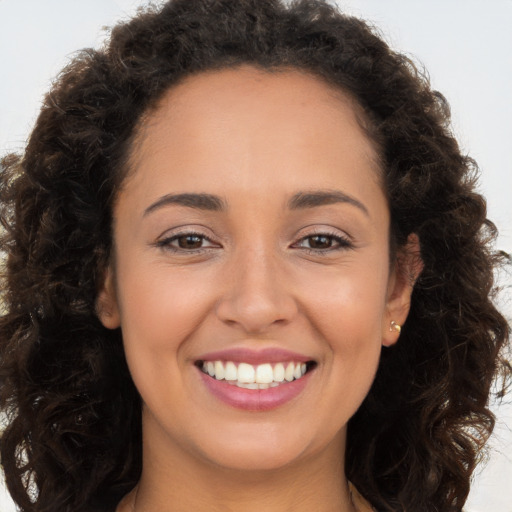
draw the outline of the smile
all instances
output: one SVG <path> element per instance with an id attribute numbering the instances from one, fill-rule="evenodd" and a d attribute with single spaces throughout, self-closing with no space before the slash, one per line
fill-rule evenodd
<path id="1" fill-rule="evenodd" d="M 214 361 L 199 361 L 199 366 L 202 372 L 219 381 L 223 381 L 241 388 L 250 389 L 267 389 L 271 387 L 277 387 L 295 380 L 301 379 L 314 364 L 313 362 L 293 362 L 293 361 L 253 365 L 243 362 L 223 361 L 218 360 Z"/>
<path id="2" fill-rule="evenodd" d="M 208 392 L 221 401 L 233 408 L 251 411 L 269 411 L 280 407 L 298 398 L 306 387 L 314 370 L 317 366 L 317 362 L 301 355 L 278 349 L 265 350 L 257 352 L 240 349 L 202 355 L 195 363 L 200 379 Z"/>

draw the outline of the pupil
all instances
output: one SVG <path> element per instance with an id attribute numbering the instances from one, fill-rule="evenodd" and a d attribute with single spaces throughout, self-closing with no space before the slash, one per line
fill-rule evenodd
<path id="1" fill-rule="evenodd" d="M 184 236 L 180 237 L 178 241 L 179 243 L 180 248 L 191 249 L 200 248 L 202 243 L 202 239 L 200 236 L 194 235 L 187 235 L 189 236 Z"/>
<path id="2" fill-rule="evenodd" d="M 320 236 L 315 236 L 311 237 L 310 241 L 310 245 L 311 247 L 316 249 L 325 248 L 329 248 L 331 245 L 331 241 L 330 237 L 324 236 L 322 236 L 318 235 Z"/>

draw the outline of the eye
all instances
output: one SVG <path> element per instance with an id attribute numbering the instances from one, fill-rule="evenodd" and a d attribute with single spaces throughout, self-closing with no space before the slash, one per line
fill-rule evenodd
<path id="1" fill-rule="evenodd" d="M 308 248 L 315 249 L 328 249 L 332 248 L 335 243 L 334 237 L 325 235 L 315 235 L 307 237 L 303 240 L 301 245 L 308 244 Z"/>
<path id="2" fill-rule="evenodd" d="M 314 234 L 304 237 L 295 244 L 294 247 L 308 250 L 314 252 L 325 252 L 335 250 L 351 248 L 352 244 L 348 239 L 338 235 L 323 233 L 317 233 L 319 234 Z"/>
<path id="3" fill-rule="evenodd" d="M 205 249 L 219 247 L 219 245 L 212 242 L 209 238 L 202 234 L 190 232 L 186 233 L 178 233 L 160 240 L 155 244 L 159 247 L 176 252 L 198 252 Z"/>
<path id="4" fill-rule="evenodd" d="M 191 234 L 182 235 L 170 241 L 170 245 L 178 247 L 181 249 L 197 249 L 202 247 L 205 240 L 205 238 L 199 235 Z"/>

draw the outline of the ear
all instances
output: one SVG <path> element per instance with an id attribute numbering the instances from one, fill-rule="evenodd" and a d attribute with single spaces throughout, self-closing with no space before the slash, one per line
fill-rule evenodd
<path id="1" fill-rule="evenodd" d="M 387 346 L 394 345 L 399 339 L 401 326 L 405 323 L 410 307 L 411 297 L 414 285 L 424 266 L 421 258 L 420 243 L 418 236 L 412 233 L 408 238 L 406 245 L 398 250 L 395 261 L 389 280 L 386 307 L 386 312 L 383 318 L 382 333 L 382 345 Z"/>
<path id="2" fill-rule="evenodd" d="M 96 299 L 96 312 L 99 319 L 104 326 L 109 329 L 115 329 L 120 327 L 120 317 L 115 284 L 114 271 L 111 264 L 105 272 L 104 278 Z"/>

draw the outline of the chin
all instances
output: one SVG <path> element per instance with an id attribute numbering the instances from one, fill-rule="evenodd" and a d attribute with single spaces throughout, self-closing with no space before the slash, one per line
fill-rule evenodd
<path id="1" fill-rule="evenodd" d="M 252 472 L 259 472 L 277 471 L 293 464 L 301 459 L 301 454 L 296 452 L 271 449 L 264 450 L 255 448 L 248 447 L 246 448 L 239 448 L 225 451 L 221 454 L 209 454 L 208 458 L 217 465 L 227 470 L 251 473 Z"/>
<path id="2" fill-rule="evenodd" d="M 255 429 L 259 433 L 247 432 L 243 435 L 230 435 L 222 439 L 218 439 L 201 448 L 205 457 L 216 465 L 229 470 L 252 472 L 275 471 L 301 463 L 322 450 L 321 446 L 312 445 L 307 436 L 295 430 L 291 435 L 289 430 L 285 433 L 279 432 L 279 436 L 267 431 L 261 426 Z"/>

